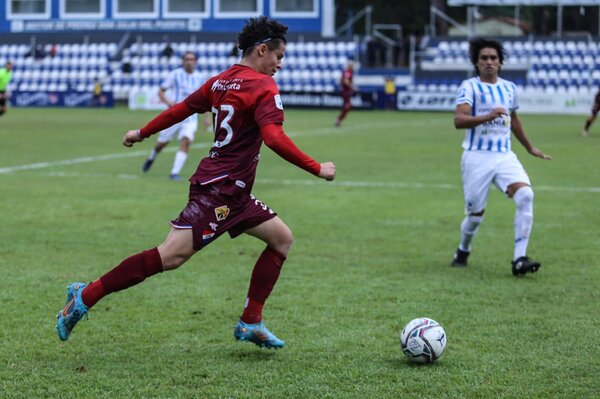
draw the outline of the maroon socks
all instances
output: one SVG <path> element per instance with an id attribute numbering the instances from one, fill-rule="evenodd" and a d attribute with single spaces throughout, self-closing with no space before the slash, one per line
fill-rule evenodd
<path id="1" fill-rule="evenodd" d="M 262 253 L 258 259 L 252 273 L 249 290 L 248 289 L 247 301 L 241 319 L 244 323 L 251 324 L 259 323 L 262 319 L 262 308 L 266 300 L 272 291 L 280 273 L 281 268 L 286 258 L 280 253 L 271 247 L 267 247 Z"/>
<path id="2" fill-rule="evenodd" d="M 148 277 L 163 271 L 162 262 L 157 248 L 153 248 L 132 256 L 126 259 L 113 269 L 84 288 L 82 295 L 83 303 L 90 308 L 106 295 L 128 288 L 141 282 Z"/>

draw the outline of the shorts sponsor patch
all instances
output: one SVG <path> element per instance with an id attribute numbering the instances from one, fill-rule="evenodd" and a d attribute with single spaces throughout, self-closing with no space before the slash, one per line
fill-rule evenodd
<path id="1" fill-rule="evenodd" d="M 228 216 L 230 212 L 230 209 L 227 207 L 229 206 L 223 205 L 225 206 L 221 206 L 214 209 L 217 221 L 221 221 L 226 219 Z"/>

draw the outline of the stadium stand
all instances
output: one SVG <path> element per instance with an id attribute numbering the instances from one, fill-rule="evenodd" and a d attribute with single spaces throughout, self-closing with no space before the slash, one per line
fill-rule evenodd
<path id="1" fill-rule="evenodd" d="M 96 80 L 102 82 L 104 91 L 112 91 L 117 99 L 125 99 L 131 89 L 149 87 L 158 87 L 169 70 L 180 66 L 183 53 L 190 50 L 198 55 L 198 69 L 208 77 L 216 74 L 236 62 L 237 58 L 232 53 L 233 43 L 220 42 L 198 43 L 183 42 L 170 44 L 173 50 L 173 54 L 166 58 L 163 53 L 166 43 L 162 42 L 140 43 L 135 42 L 118 54 L 116 43 L 104 43 L 45 45 L 41 58 L 32 57 L 30 46 L 23 44 L 0 44 L 0 60 L 11 60 L 14 64 L 14 75 L 9 90 L 30 91 L 92 91 Z M 309 42 L 288 42 L 283 70 L 275 76 L 282 91 L 333 92 L 338 88 L 340 72 L 345 66 L 349 58 L 356 58 L 357 46 L 355 42 Z"/>
<path id="2" fill-rule="evenodd" d="M 547 93 L 576 93 L 591 94 L 600 83 L 600 50 L 597 42 L 587 39 L 574 40 L 542 39 L 538 40 L 502 40 L 507 53 L 503 69 L 524 91 L 543 91 Z M 423 51 L 418 71 L 411 89 L 421 89 L 437 91 L 455 91 L 461 80 L 470 75 L 472 67 L 468 58 L 468 41 L 431 40 Z"/>

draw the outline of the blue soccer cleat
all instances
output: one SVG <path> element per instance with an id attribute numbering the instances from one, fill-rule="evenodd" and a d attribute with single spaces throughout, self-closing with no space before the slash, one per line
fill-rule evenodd
<path id="1" fill-rule="evenodd" d="M 63 341 L 67 340 L 72 330 L 79 320 L 88 314 L 88 307 L 83 303 L 81 294 L 86 284 L 77 282 L 79 283 L 74 283 L 68 286 L 67 301 L 65 307 L 57 315 L 57 322 L 56 326 L 59 338 Z"/>
<path id="2" fill-rule="evenodd" d="M 254 324 L 247 324 L 240 320 L 237 324 L 234 330 L 234 336 L 236 340 L 252 342 L 260 347 L 279 349 L 285 345 L 285 342 L 279 339 L 266 328 L 264 321 Z"/>
<path id="3" fill-rule="evenodd" d="M 183 179 L 180 175 L 176 174 L 170 174 L 169 178 L 171 179 L 169 180 L 178 181 L 182 181 Z"/>

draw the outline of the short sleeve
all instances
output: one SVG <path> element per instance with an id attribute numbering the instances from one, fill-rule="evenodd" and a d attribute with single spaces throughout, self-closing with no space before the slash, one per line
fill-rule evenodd
<path id="1" fill-rule="evenodd" d="M 163 90 L 165 90 L 173 88 L 174 84 L 174 79 L 175 81 L 174 74 L 175 76 L 175 71 L 172 71 L 168 73 L 166 77 L 162 82 L 160 86 Z"/>
<path id="2" fill-rule="evenodd" d="M 516 85 L 513 84 L 512 86 L 513 92 L 513 99 L 512 106 L 510 111 L 512 112 L 516 111 L 519 107 L 518 92 Z"/>
<path id="3" fill-rule="evenodd" d="M 468 80 L 464 80 L 458 89 L 456 99 L 456 105 L 467 104 L 473 107 L 473 87 Z"/>
<path id="4" fill-rule="evenodd" d="M 199 89 L 195 91 L 187 97 L 184 101 L 189 108 L 195 112 L 201 114 L 207 112 L 211 110 L 209 99 L 210 88 L 214 80 L 215 79 L 211 79 L 203 84 Z"/>
<path id="5" fill-rule="evenodd" d="M 284 113 L 282 101 L 277 86 L 271 77 L 267 78 L 270 79 L 260 83 L 265 83 L 258 96 L 254 116 L 255 122 L 259 128 L 271 124 L 281 124 L 284 120 Z"/>

